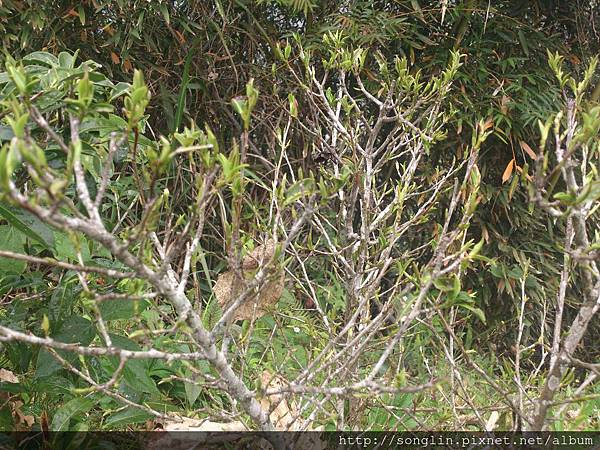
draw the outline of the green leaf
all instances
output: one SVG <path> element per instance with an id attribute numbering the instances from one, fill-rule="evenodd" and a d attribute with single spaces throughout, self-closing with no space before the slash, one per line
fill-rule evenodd
<path id="1" fill-rule="evenodd" d="M 130 86 L 128 83 L 120 82 L 115 85 L 113 89 L 110 97 L 109 100 L 111 102 L 128 92 L 130 88 Z"/>
<path id="2" fill-rule="evenodd" d="M 310 195 L 314 190 L 314 181 L 310 179 L 305 179 L 297 182 L 291 185 L 287 190 L 285 194 L 285 198 L 283 203 L 284 207 L 294 203 L 301 198 Z"/>
<path id="3" fill-rule="evenodd" d="M 454 283 L 449 280 L 448 277 L 439 277 L 441 278 L 436 278 L 433 283 L 435 287 L 439 290 L 443 292 L 449 292 L 453 290 L 454 288 Z"/>
<path id="4" fill-rule="evenodd" d="M 55 340 L 59 342 L 70 343 L 77 343 L 82 346 L 86 346 L 90 344 L 96 335 L 96 328 L 92 322 L 80 316 L 71 316 L 64 324 L 59 332 L 50 336 Z M 62 365 L 46 350 L 41 350 L 38 355 L 36 366 L 35 378 L 40 378 L 52 375 L 62 370 Z M 58 353 L 70 363 L 75 364 L 77 359 L 77 355 L 70 352 L 59 350 Z"/>
<path id="5" fill-rule="evenodd" d="M 0 430 L 9 430 L 14 429 L 14 420 L 13 415 L 11 409 L 7 403 L 2 407 L 0 407 Z"/>
<path id="6" fill-rule="evenodd" d="M 557 192 L 559 193 L 555 193 L 553 197 L 557 200 L 558 200 L 568 205 L 570 205 L 574 204 L 576 200 L 576 196 L 574 194 L 570 193 L 562 192 Z"/>
<path id="7" fill-rule="evenodd" d="M 14 133 L 11 127 L 10 126 L 0 125 L 0 142 L 5 141 L 9 141 L 14 137 Z"/>
<path id="8" fill-rule="evenodd" d="M 7 146 L 2 147 L 4 148 L 0 148 L 0 188 L 5 191 L 9 191 L 12 174 L 15 168 L 18 163 L 17 158 L 15 151 L 9 150 Z"/>
<path id="9" fill-rule="evenodd" d="M 185 59 L 184 67 L 180 85 L 179 95 L 178 95 L 176 112 L 175 119 L 175 123 L 173 127 L 173 131 L 178 131 L 181 124 L 185 107 L 186 101 L 186 96 L 190 79 L 189 73 L 192 60 L 196 50 L 196 43 L 197 39 L 195 39 L 191 46 Z"/>
<path id="10" fill-rule="evenodd" d="M 164 18 L 168 25 L 170 22 L 170 17 L 168 9 L 166 4 L 164 3 L 160 3 L 159 6 L 160 11 Z"/>
<path id="11" fill-rule="evenodd" d="M 88 242 L 86 238 L 80 235 L 76 235 L 76 240 L 71 238 L 63 232 L 55 232 L 55 253 L 58 259 L 66 259 L 74 262 L 78 261 L 76 241 L 82 254 L 82 258 L 84 262 L 89 262 L 91 259 Z"/>
<path id="12" fill-rule="evenodd" d="M 60 407 L 54 415 L 50 428 L 53 431 L 68 431 L 70 422 L 78 416 L 86 413 L 94 406 L 95 402 L 88 398 L 83 398 L 79 397 L 71 400 Z"/>
<path id="13" fill-rule="evenodd" d="M 469 258 L 475 258 L 479 253 L 483 247 L 484 243 L 484 239 L 482 238 L 479 242 L 475 244 L 473 248 L 470 252 L 469 254 Z"/>
<path id="14" fill-rule="evenodd" d="M 242 118 L 244 122 L 245 123 L 246 123 L 246 119 L 248 115 L 247 113 L 248 107 L 247 99 L 244 97 L 236 97 L 231 100 L 234 109 Z"/>
<path id="15" fill-rule="evenodd" d="M 65 277 L 52 293 L 48 307 L 48 314 L 51 324 L 52 330 L 59 329 L 62 324 L 72 314 L 77 298 L 73 284 L 73 283 L 68 280 L 68 277 Z"/>
<path id="16" fill-rule="evenodd" d="M 40 244 L 45 248 L 50 249 L 53 245 L 53 234 L 49 227 L 42 222 L 33 215 L 22 210 L 16 210 L 6 204 L 0 203 L 0 216 L 4 217 L 8 223 L 17 229 L 26 236 Z"/>
<path id="17" fill-rule="evenodd" d="M 14 394 L 16 394 L 24 392 L 28 392 L 29 390 L 26 386 L 20 383 L 0 382 L 0 392 L 8 392 Z"/>
<path id="18" fill-rule="evenodd" d="M 298 116 L 298 103 L 295 97 L 292 93 L 288 93 L 289 110 L 290 114 L 293 118 L 297 118 Z"/>
<path id="19" fill-rule="evenodd" d="M 136 423 L 142 423 L 149 419 L 153 418 L 153 416 L 147 412 L 137 409 L 132 408 L 128 408 L 111 415 L 110 415 L 104 423 L 105 427 L 116 428 L 123 425 L 128 425 Z"/>
<path id="20" fill-rule="evenodd" d="M 472 312 L 485 324 L 486 322 L 485 314 L 480 308 L 469 305 L 470 304 L 461 303 L 459 306 L 468 310 Z"/>
<path id="21" fill-rule="evenodd" d="M 61 52 L 58 56 L 58 61 L 61 68 L 66 69 L 72 69 L 74 66 L 75 60 L 77 55 L 77 51 L 74 55 L 72 55 L 66 52 Z"/>
<path id="22" fill-rule="evenodd" d="M 130 319 L 145 310 L 150 304 L 146 301 L 122 299 L 110 300 L 104 301 L 99 304 L 99 308 L 103 319 L 108 321 L 113 320 Z"/>
<path id="23" fill-rule="evenodd" d="M 34 52 L 27 55 L 23 57 L 23 61 L 35 63 L 41 63 L 50 67 L 55 67 L 59 65 L 59 61 L 57 57 L 47 52 L 37 51 L 39 52 Z"/>
<path id="24" fill-rule="evenodd" d="M 85 8 L 84 10 L 83 6 L 79 5 L 77 8 L 78 15 L 82 26 L 85 25 L 86 17 L 85 12 Z"/>
<path id="25" fill-rule="evenodd" d="M 129 360 L 126 364 L 123 373 L 123 378 L 129 387 L 136 392 L 140 393 L 145 392 L 156 396 L 160 396 L 160 392 L 156 386 L 155 382 L 150 376 L 149 362 L 144 360 Z M 125 337 L 110 334 L 114 346 L 124 349 L 134 351 L 138 351 L 142 349 L 133 341 Z M 115 370 L 118 365 L 118 357 L 110 358 Z"/>
<path id="26" fill-rule="evenodd" d="M 518 31 L 518 37 L 521 45 L 526 56 L 529 56 L 529 48 L 523 32 L 520 28 Z"/>
<path id="27" fill-rule="evenodd" d="M 25 236 L 9 226 L 5 225 L 0 225 L 0 234 L 3 238 L 0 242 L 0 250 L 1 250 L 24 254 L 24 250 Z M 26 266 L 26 262 L 12 259 L 10 258 L 0 258 L 0 274 L 16 273 L 20 273 L 24 271 Z"/>
<path id="28" fill-rule="evenodd" d="M 202 390 L 202 389 L 199 384 L 194 384 L 186 382 L 184 382 L 184 386 L 186 394 L 186 398 L 188 402 L 188 405 L 191 409 L 200 394 Z"/>
<path id="29" fill-rule="evenodd" d="M 411 5 L 413 9 L 418 16 L 422 21 L 426 21 L 425 20 L 422 9 L 418 1 L 416 0 L 411 0 Z"/>
<path id="30" fill-rule="evenodd" d="M 50 394 L 54 396 L 61 395 L 72 395 L 72 389 L 75 387 L 71 381 L 64 377 L 54 374 L 54 375 L 47 377 L 36 379 L 35 383 L 33 383 L 32 390 L 38 393 Z"/>

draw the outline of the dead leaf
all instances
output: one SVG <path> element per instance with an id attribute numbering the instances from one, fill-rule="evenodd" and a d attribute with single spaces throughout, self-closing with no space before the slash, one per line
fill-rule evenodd
<path id="1" fill-rule="evenodd" d="M 111 55 L 111 59 L 113 63 L 114 64 L 118 64 L 120 63 L 120 59 L 118 55 L 115 52 L 111 52 L 110 57 Z"/>
<path id="2" fill-rule="evenodd" d="M 21 407 L 23 406 L 23 402 L 19 400 L 20 401 L 10 402 L 12 411 L 13 411 L 13 415 L 15 419 L 15 426 L 17 430 L 28 430 L 31 428 L 35 421 L 34 417 L 31 415 L 26 415 L 22 412 Z"/>
<path id="3" fill-rule="evenodd" d="M 517 171 L 522 174 L 523 172 L 523 170 L 521 166 L 515 165 Z M 527 174 L 525 174 L 526 179 L 530 182 L 532 181 L 532 179 L 531 175 Z"/>
<path id="4" fill-rule="evenodd" d="M 226 442 L 231 443 L 240 440 L 245 434 L 241 433 L 249 430 L 243 423 L 238 421 L 222 423 L 205 420 L 174 416 L 172 420 L 157 419 L 156 423 L 162 426 L 162 430 L 148 434 L 152 436 L 146 443 L 145 450 L 161 450 L 166 448 L 174 450 L 185 450 L 201 448 L 206 448 L 202 445 L 219 444 Z"/>
<path id="5" fill-rule="evenodd" d="M 511 99 L 511 98 L 505 95 L 503 95 L 501 99 L 501 102 L 500 109 L 502 113 L 502 114 L 506 115 L 508 112 L 508 105 Z"/>
<path id="6" fill-rule="evenodd" d="M 522 141 L 519 142 L 519 143 L 522 149 L 534 160 L 538 159 L 536 154 L 526 142 Z"/>
<path id="7" fill-rule="evenodd" d="M 442 0 L 441 5 L 442 6 L 441 11 L 441 19 L 440 24 L 443 25 L 444 20 L 447 8 L 447 6 L 448 0 Z"/>
<path id="8" fill-rule="evenodd" d="M 275 249 L 275 243 L 271 239 L 263 245 L 259 246 L 242 260 L 242 269 L 245 279 L 239 279 L 233 271 L 223 272 L 218 278 L 213 289 L 218 302 L 222 309 L 226 310 L 236 299 L 246 286 L 247 281 L 253 278 L 253 271 L 268 262 L 273 256 Z M 233 317 L 233 321 L 259 318 L 265 315 L 278 301 L 282 295 L 285 282 L 284 270 L 280 270 L 278 274 L 274 275 L 271 281 L 265 283 L 258 293 L 253 295 L 238 306 Z"/>
<path id="9" fill-rule="evenodd" d="M 483 225 L 481 232 L 482 232 L 482 236 L 486 244 L 489 243 L 490 239 L 489 237 L 489 233 L 486 227 L 484 226 Z"/>
<path id="10" fill-rule="evenodd" d="M 186 417 L 173 418 L 175 419 L 172 421 L 166 421 L 162 422 L 163 430 L 166 431 L 189 431 L 212 432 L 232 432 L 247 431 L 247 427 L 243 423 L 238 421 L 221 423 L 208 420 L 195 419 Z"/>
<path id="11" fill-rule="evenodd" d="M 253 251 L 243 258 L 242 265 L 242 269 L 256 269 L 261 265 L 269 261 L 273 257 L 275 249 L 275 243 L 271 238 L 264 244 L 256 247 Z"/>
<path id="12" fill-rule="evenodd" d="M 492 97 L 495 97 L 502 89 L 504 85 L 505 81 L 504 78 L 497 87 L 492 94 Z"/>
<path id="13" fill-rule="evenodd" d="M 113 36 L 115 33 L 115 31 L 113 27 L 109 24 L 102 28 L 102 30 L 107 32 L 110 36 Z"/>
<path id="14" fill-rule="evenodd" d="M 131 61 L 130 62 L 129 58 L 125 58 L 123 62 L 123 67 L 125 72 L 130 72 L 133 68 Z"/>
<path id="15" fill-rule="evenodd" d="M 45 409 L 40 415 L 40 427 L 45 439 L 48 439 L 49 427 L 48 413 Z"/>
<path id="16" fill-rule="evenodd" d="M 261 405 L 264 410 L 269 411 L 275 406 L 270 415 L 271 422 L 278 431 L 298 431 L 295 422 L 298 415 L 297 408 L 293 401 L 288 402 L 282 394 L 265 397 L 261 400 Z M 261 378 L 263 388 L 267 390 L 270 389 L 281 389 L 288 383 L 281 377 L 275 376 L 265 369 Z"/>
<path id="17" fill-rule="evenodd" d="M 339 23 L 342 28 L 349 28 L 352 24 L 352 20 L 348 17 L 343 15 L 339 17 L 338 20 Z"/>
<path id="18" fill-rule="evenodd" d="M 284 282 L 285 281 L 283 270 L 280 275 L 274 281 L 268 282 L 262 287 L 258 293 L 252 296 L 239 305 L 234 315 L 233 321 L 241 320 L 256 319 L 265 315 L 270 309 L 280 298 L 283 292 Z M 217 280 L 213 289 L 218 302 L 222 309 L 226 310 L 229 306 L 243 290 L 247 280 L 238 280 L 231 270 L 220 275 Z M 253 278 L 250 273 L 248 278 Z"/>
<path id="19" fill-rule="evenodd" d="M 494 119 L 490 118 L 483 123 L 481 127 L 481 131 L 484 132 L 490 128 L 494 127 L 493 126 L 493 120 Z"/>
<path id="20" fill-rule="evenodd" d="M 504 290 L 505 285 L 505 281 L 500 279 L 497 285 L 497 289 L 499 293 L 502 293 Z"/>
<path id="21" fill-rule="evenodd" d="M 510 178 L 512 174 L 514 166 L 514 159 L 511 159 L 504 171 L 502 177 L 502 183 L 503 183 L 507 182 Z"/>
<path id="22" fill-rule="evenodd" d="M 10 370 L 4 369 L 0 369 L 0 382 L 17 383 L 19 383 L 18 377 L 12 372 Z"/>
<path id="23" fill-rule="evenodd" d="M 296 404 L 287 393 L 282 393 L 263 397 L 260 402 L 263 410 L 271 411 L 269 418 L 277 431 L 323 431 L 323 426 L 304 430 L 300 429 L 300 423 L 296 420 L 300 415 Z M 323 450 L 329 448 L 326 443 L 321 437 L 319 433 L 299 433 L 292 448 Z M 281 389 L 288 385 L 288 382 L 282 377 L 265 370 L 262 374 L 261 381 L 262 387 L 266 390 L 274 390 Z M 294 436 L 291 432 L 288 436 Z"/>
<path id="24" fill-rule="evenodd" d="M 180 43 L 180 44 L 184 44 L 185 42 L 185 38 L 182 33 L 177 30 L 173 30 L 176 36 L 176 37 Z"/>
<path id="25" fill-rule="evenodd" d="M 235 446 L 232 448 L 243 448 L 234 444 L 244 438 L 245 448 L 273 449 L 272 444 L 258 434 L 256 436 L 245 433 L 248 429 L 242 422 L 236 421 L 223 423 L 185 417 L 173 416 L 173 420 L 158 419 L 157 423 L 162 424 L 163 430 L 155 433 L 150 433 L 152 437 L 146 442 L 145 450 L 161 450 L 165 448 L 176 450 L 184 450 L 204 448 L 220 448 L 226 442 Z M 284 437 L 292 439 L 293 444 L 292 448 L 308 448 L 318 450 L 324 450 L 328 448 L 319 433 L 302 433 L 296 436 L 290 433 Z M 309 431 L 323 431 L 323 427 L 320 427 Z M 181 433 L 183 431 L 192 433 Z"/>
<path id="26" fill-rule="evenodd" d="M 18 413 L 20 422 L 26 425 L 28 427 L 26 428 L 31 428 L 33 425 L 35 421 L 34 417 L 31 415 L 24 415 L 19 412 Z"/>
<path id="27" fill-rule="evenodd" d="M 496 427 L 496 425 L 500 416 L 500 414 L 496 411 L 492 411 L 489 418 L 485 425 L 485 430 L 488 431 L 493 431 Z"/>

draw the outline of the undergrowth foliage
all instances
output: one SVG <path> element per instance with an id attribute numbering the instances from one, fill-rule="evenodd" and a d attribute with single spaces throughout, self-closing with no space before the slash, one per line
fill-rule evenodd
<path id="1" fill-rule="evenodd" d="M 308 430 L 323 429 L 558 429 L 598 424 L 598 364 L 587 361 L 586 339 L 594 340 L 600 296 L 598 213 L 600 110 L 590 93 L 597 64 L 593 59 L 579 78 L 571 76 L 559 54 L 549 53 L 549 70 L 557 80 L 542 96 L 543 108 L 518 112 L 527 116 L 514 136 L 510 122 L 474 107 L 469 127 L 460 111 L 465 79 L 474 67 L 458 45 L 432 70 L 414 67 L 414 53 L 390 56 L 381 44 L 392 38 L 326 30 L 317 42 L 294 33 L 271 45 L 273 75 L 287 81 L 279 87 L 249 77 L 225 103 L 231 128 L 183 120 L 184 105 L 180 101 L 170 132 L 157 133 L 151 93 L 142 71 L 130 67 L 131 82 L 114 82 L 99 63 L 81 59 L 77 53 L 35 51 L 17 60 L 6 56 L 0 83 L 0 291 L 1 392 L 7 398 L 0 410 L 0 427 L 72 429 L 174 428 L 201 429 L 206 419 L 212 429 Z M 495 169 L 502 184 L 510 182 L 500 201 L 508 208 L 521 208 L 515 220 L 532 220 L 523 236 L 537 236 L 547 225 L 554 239 L 538 244 L 548 251 L 549 270 L 528 250 L 510 249 L 495 224 L 482 222 L 493 195 L 485 181 Z M 510 294 L 516 315 L 506 319 L 509 354 L 496 355 L 494 337 L 500 327 L 489 292 Z M 503 137 L 518 138 L 523 155 L 514 154 L 492 169 L 486 155 Z M 311 2 L 274 2 L 311 21 L 319 9 Z M 351 9 L 343 16 L 348 28 L 374 20 Z M 509 267 L 489 249 L 495 245 L 519 263 Z M 499 103 L 505 117 L 512 93 L 521 90 L 513 84 Z M 169 9 L 157 8 L 169 23 Z M 395 16 L 397 33 L 404 21 Z"/>

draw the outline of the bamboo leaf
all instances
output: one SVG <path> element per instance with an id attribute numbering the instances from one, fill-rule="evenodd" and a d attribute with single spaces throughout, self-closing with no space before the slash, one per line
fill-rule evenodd
<path id="1" fill-rule="evenodd" d="M 514 166 L 514 159 L 511 159 L 504 171 L 502 177 L 502 183 L 504 183 L 508 181 L 512 174 Z"/>
<path id="2" fill-rule="evenodd" d="M 522 141 L 519 142 L 519 143 L 522 149 L 534 160 L 538 159 L 536 154 L 526 142 Z"/>

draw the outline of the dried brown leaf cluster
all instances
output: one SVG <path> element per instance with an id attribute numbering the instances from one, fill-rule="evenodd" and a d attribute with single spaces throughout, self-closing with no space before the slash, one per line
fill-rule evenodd
<path id="1" fill-rule="evenodd" d="M 147 444 L 146 450 L 156 450 L 163 448 L 186 449 L 199 444 L 208 445 L 203 448 L 212 448 L 211 444 L 227 442 L 233 443 L 249 436 L 242 433 L 249 430 L 242 421 L 223 422 L 214 422 L 207 420 L 173 416 L 173 420 L 161 420 L 157 422 L 165 433 Z M 300 415 L 296 404 L 293 400 L 289 400 L 284 394 L 276 394 L 263 397 L 260 402 L 263 409 L 270 412 L 270 420 L 277 431 L 301 431 L 297 420 Z M 298 435 L 298 439 L 292 448 L 309 448 L 317 450 L 323 450 L 327 448 L 326 444 L 318 433 L 306 433 Z M 264 370 L 261 377 L 261 384 L 265 390 L 275 390 L 284 389 L 288 383 L 282 376 Z M 273 445 L 263 438 L 257 437 L 250 441 L 253 448 L 272 449 Z M 176 433 L 181 431 L 196 432 L 202 432 L 205 434 L 188 436 Z M 304 431 L 323 431 L 322 426 Z"/>
<path id="2" fill-rule="evenodd" d="M 218 302 L 222 309 L 226 310 L 246 288 L 248 280 L 252 279 L 254 271 L 272 259 L 275 249 L 275 243 L 272 239 L 257 247 L 242 259 L 243 280 L 239 278 L 234 271 L 228 271 L 221 274 L 218 278 L 213 289 Z M 278 301 L 282 295 L 285 279 L 283 270 L 279 270 L 276 274 L 253 295 L 237 307 L 233 317 L 233 321 L 259 318 L 265 315 Z"/>
<path id="3" fill-rule="evenodd" d="M 27 415 L 21 410 L 24 404 L 22 400 L 16 398 L 5 392 L 0 392 L 0 405 L 8 405 L 10 411 L 13 417 L 15 429 L 12 431 L 29 431 L 33 425 L 35 421 L 34 417 L 31 415 Z M 0 382 L 2 382 L 14 384 L 19 383 L 19 379 L 12 371 L 5 369 L 0 369 Z"/>
<path id="4" fill-rule="evenodd" d="M 298 431 L 295 418 L 298 417 L 297 407 L 293 400 L 287 401 L 282 394 L 278 394 L 265 397 L 260 402 L 263 409 L 267 411 L 271 411 L 270 416 L 271 421 L 276 428 L 281 431 Z M 266 370 L 262 373 L 262 386 L 266 389 L 283 389 L 287 383 L 283 378 Z"/>

